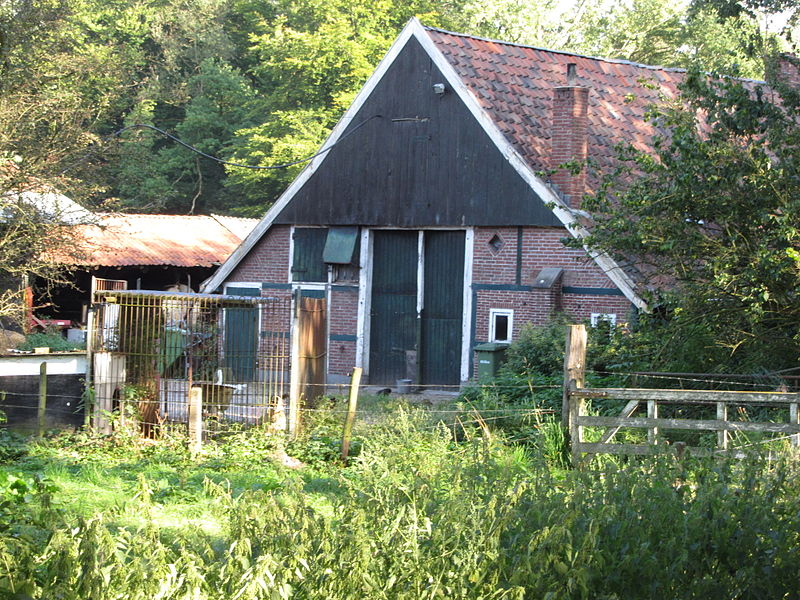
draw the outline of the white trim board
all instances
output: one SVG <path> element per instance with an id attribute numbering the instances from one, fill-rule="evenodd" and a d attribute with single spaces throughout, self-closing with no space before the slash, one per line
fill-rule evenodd
<path id="1" fill-rule="evenodd" d="M 416 39 L 442 74 L 452 90 L 456 93 L 493 143 L 515 170 L 543 202 L 550 206 L 552 211 L 574 238 L 581 240 L 588 236 L 588 232 L 577 220 L 573 212 L 553 189 L 539 177 L 503 134 L 435 44 L 426 30 L 416 18 L 411 18 L 374 72 L 323 145 L 322 150 L 335 144 L 410 39 Z M 329 153 L 325 153 L 312 160 L 279 198 L 248 236 L 211 278 L 203 284 L 201 291 L 206 292 L 219 288 L 226 278 L 266 232 L 280 213 L 324 161 Z M 647 310 L 647 305 L 636 292 L 634 283 L 619 265 L 607 254 L 591 250 L 584 245 L 586 252 L 632 304 L 641 310 Z"/>

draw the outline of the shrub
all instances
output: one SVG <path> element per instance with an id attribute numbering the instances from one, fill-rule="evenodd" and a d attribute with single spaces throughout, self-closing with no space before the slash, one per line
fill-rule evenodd
<path id="1" fill-rule="evenodd" d="M 17 345 L 17 350 L 26 351 L 31 351 L 35 348 L 40 347 L 49 347 L 52 351 L 59 352 L 64 352 L 85 349 L 85 344 L 72 342 L 63 337 L 60 332 L 47 331 L 49 332 L 40 332 L 28 334 L 22 342 Z"/>

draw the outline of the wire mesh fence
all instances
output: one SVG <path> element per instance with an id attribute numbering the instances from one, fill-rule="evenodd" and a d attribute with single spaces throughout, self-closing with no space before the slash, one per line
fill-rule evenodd
<path id="1" fill-rule="evenodd" d="M 188 423 L 189 402 L 192 389 L 202 391 L 204 417 L 211 422 L 237 422 L 254 425 L 266 423 L 284 410 L 289 390 L 291 305 L 289 297 L 255 297 L 144 291 L 96 291 L 93 325 L 89 340 L 95 428 L 109 431 L 113 425 L 108 416 L 118 414 L 120 419 L 134 418 L 140 421 L 144 435 L 153 435 L 156 428 L 166 423 Z"/>

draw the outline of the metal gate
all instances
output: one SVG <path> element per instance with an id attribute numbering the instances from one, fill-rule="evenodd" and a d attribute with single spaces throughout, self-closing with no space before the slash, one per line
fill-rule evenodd
<path id="1" fill-rule="evenodd" d="M 270 418 L 275 407 L 282 407 L 289 392 L 291 297 L 273 298 L 164 292 L 115 290 L 95 292 L 94 300 L 94 328 L 90 331 L 93 369 L 92 385 L 95 392 L 96 422 L 102 430 L 108 426 L 104 415 L 125 406 L 136 412 L 144 427 L 154 427 L 166 421 L 186 422 L 188 414 L 188 400 L 191 387 L 202 387 L 205 411 L 219 422 L 228 421 L 259 424 Z"/>

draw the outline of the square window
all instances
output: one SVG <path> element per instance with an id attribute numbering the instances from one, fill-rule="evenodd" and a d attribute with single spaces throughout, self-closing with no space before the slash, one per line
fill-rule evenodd
<path id="1" fill-rule="evenodd" d="M 509 309 L 490 309 L 489 338 L 489 342 L 510 343 L 512 339 L 513 327 L 513 310 Z"/>
<path id="2" fill-rule="evenodd" d="M 613 313 L 591 313 L 590 319 L 590 323 L 592 327 L 598 327 L 601 323 L 606 323 L 613 328 L 616 324 L 617 315 Z"/>

